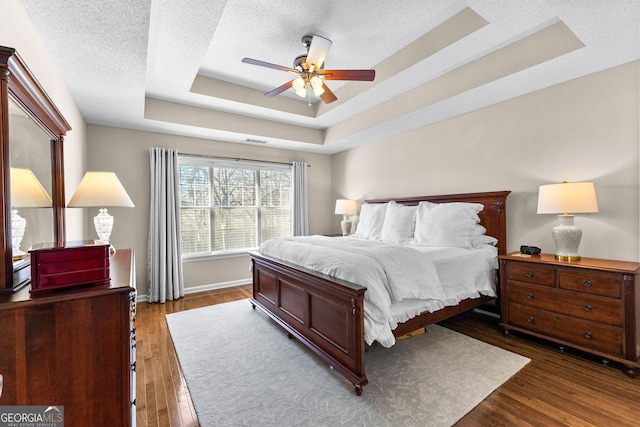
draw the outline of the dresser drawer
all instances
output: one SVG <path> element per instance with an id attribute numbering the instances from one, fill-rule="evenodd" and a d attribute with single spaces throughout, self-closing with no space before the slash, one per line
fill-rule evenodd
<path id="1" fill-rule="evenodd" d="M 559 269 L 559 285 L 561 288 L 598 295 L 606 296 L 614 298 L 620 298 L 621 280 L 621 275 L 617 274 L 598 272 L 590 270 L 570 269 Z"/>
<path id="2" fill-rule="evenodd" d="M 510 324 L 527 330 L 562 340 L 579 346 L 617 356 L 623 356 L 623 332 L 622 328 L 615 327 L 551 312 L 541 309 L 509 302 L 509 314 Z"/>
<path id="3" fill-rule="evenodd" d="M 624 325 L 623 305 L 621 300 L 561 290 L 544 286 L 530 284 L 510 282 L 508 286 L 508 300 L 515 303 L 535 307 L 584 319 L 620 327 Z"/>
<path id="4" fill-rule="evenodd" d="M 506 265 L 507 275 L 507 279 L 523 282 L 549 286 L 555 286 L 555 269 L 552 267 L 530 263 L 510 262 Z"/>

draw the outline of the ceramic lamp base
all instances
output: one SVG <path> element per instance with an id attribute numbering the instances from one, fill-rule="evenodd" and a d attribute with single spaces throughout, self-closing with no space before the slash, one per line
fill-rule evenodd
<path id="1" fill-rule="evenodd" d="M 112 256 L 116 254 L 116 249 L 111 245 L 109 241 L 113 226 L 114 218 L 108 212 L 107 208 L 103 208 L 99 210 L 99 214 L 94 217 L 94 223 L 97 235 L 98 235 L 99 239 L 94 242 L 96 243 L 105 244 L 109 244 L 110 246 L 109 252 Z"/>
<path id="2" fill-rule="evenodd" d="M 24 236 L 26 228 L 26 219 L 18 215 L 17 209 L 12 209 L 11 223 L 12 227 L 12 253 L 14 259 L 18 259 L 26 257 L 26 253 L 20 249 L 20 246 Z"/>
<path id="3" fill-rule="evenodd" d="M 556 249 L 555 259 L 568 262 L 577 261 L 581 259 L 578 250 L 582 235 L 582 230 L 574 226 L 574 215 L 558 215 L 561 224 L 552 229 L 552 234 Z"/>
<path id="4" fill-rule="evenodd" d="M 343 218 L 345 218 L 341 221 L 341 225 L 342 235 L 346 236 L 350 235 L 351 225 L 351 221 L 349 221 L 347 215 L 344 215 Z"/>

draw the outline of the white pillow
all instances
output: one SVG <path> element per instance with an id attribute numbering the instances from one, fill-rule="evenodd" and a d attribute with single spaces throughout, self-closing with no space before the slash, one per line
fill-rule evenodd
<path id="1" fill-rule="evenodd" d="M 484 208 L 483 204 L 456 202 L 435 204 L 428 202 L 421 202 L 418 207 L 416 215 L 416 223 L 414 235 L 414 243 L 423 246 L 433 246 L 450 247 L 473 248 L 473 239 L 478 235 L 478 227 L 480 220 L 477 214 Z"/>
<path id="2" fill-rule="evenodd" d="M 354 237 L 376 240 L 380 240 L 381 236 L 381 232 L 383 225 L 387 207 L 387 203 L 373 204 L 364 203 L 361 207 L 357 228 Z"/>
<path id="3" fill-rule="evenodd" d="M 428 211 L 436 207 L 438 204 L 430 202 L 424 201 L 417 206 L 415 222 L 414 229 L 414 237 L 411 243 L 417 245 L 426 245 L 428 239 L 427 235 L 429 231 L 429 225 L 427 221 L 428 219 Z"/>
<path id="4" fill-rule="evenodd" d="M 381 240 L 394 243 L 405 244 L 410 242 L 413 237 L 417 206 L 406 206 L 392 201 L 388 203 L 383 226 L 381 232 Z"/>
<path id="5" fill-rule="evenodd" d="M 472 246 L 475 248 L 481 248 L 488 244 L 495 247 L 498 242 L 498 240 L 494 237 L 484 234 L 482 234 L 477 236 L 472 240 Z"/>

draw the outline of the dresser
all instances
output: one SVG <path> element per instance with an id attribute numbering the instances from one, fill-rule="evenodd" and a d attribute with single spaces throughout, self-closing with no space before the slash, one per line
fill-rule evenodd
<path id="1" fill-rule="evenodd" d="M 135 275 L 133 250 L 120 250 L 110 258 L 110 284 L 92 285 L 40 294 L 30 294 L 28 286 L 18 292 L 0 295 L 0 370 L 4 383 L 0 399 L 0 406 L 13 405 L 63 406 L 65 426 L 129 426 L 135 423 Z"/>
<path id="2" fill-rule="evenodd" d="M 507 336 L 511 330 L 524 333 L 597 355 L 607 360 L 618 362 L 625 366 L 627 375 L 633 378 L 640 365 L 640 284 L 638 278 L 640 263 L 590 258 L 583 258 L 579 261 L 565 262 L 557 261 L 553 255 L 545 254 L 522 257 L 517 254 L 500 255 L 500 284 L 501 326 Z"/>

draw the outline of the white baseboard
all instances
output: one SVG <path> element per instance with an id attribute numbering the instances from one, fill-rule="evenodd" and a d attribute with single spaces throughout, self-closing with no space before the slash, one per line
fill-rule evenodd
<path id="1" fill-rule="evenodd" d="M 226 288 L 248 284 L 252 282 L 252 278 L 243 279 L 234 281 L 203 285 L 199 286 L 189 287 L 185 288 L 185 295 L 197 293 L 206 291 Z M 148 302 L 148 294 L 138 294 L 136 298 L 136 302 Z"/>

